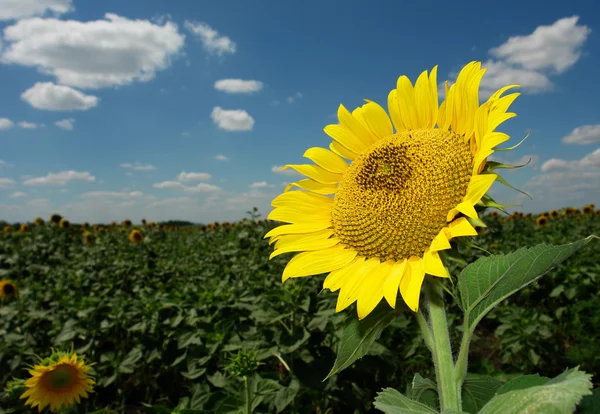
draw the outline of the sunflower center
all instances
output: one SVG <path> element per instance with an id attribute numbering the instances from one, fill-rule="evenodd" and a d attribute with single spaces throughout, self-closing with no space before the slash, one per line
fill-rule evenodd
<path id="1" fill-rule="evenodd" d="M 15 291 L 15 289 L 13 285 L 9 283 L 6 283 L 8 284 L 3 285 L 3 293 L 8 296 L 12 295 Z"/>
<path id="2" fill-rule="evenodd" d="M 57 366 L 54 370 L 45 374 L 47 381 L 46 383 L 52 391 L 63 391 L 71 388 L 76 381 L 78 373 L 75 367 L 68 364 L 62 364 Z"/>
<path id="3" fill-rule="evenodd" d="M 410 131 L 393 135 L 378 141 L 355 159 L 346 171 L 335 195 L 332 215 L 335 234 L 344 243 L 352 247 L 365 257 L 376 257 L 383 261 L 391 259 L 396 260 L 422 255 L 435 237 L 446 224 L 447 213 L 464 199 L 470 179 L 473 161 L 469 145 L 461 136 L 449 131 L 431 129 Z"/>

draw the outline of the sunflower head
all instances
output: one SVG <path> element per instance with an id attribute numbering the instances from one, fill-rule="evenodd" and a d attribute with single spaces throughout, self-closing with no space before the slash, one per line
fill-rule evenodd
<path id="1" fill-rule="evenodd" d="M 586 215 L 593 215 L 594 213 L 594 205 L 592 204 L 588 205 L 583 207 L 583 213 Z"/>
<path id="2" fill-rule="evenodd" d="M 66 218 L 61 218 L 60 222 L 59 223 L 59 227 L 61 228 L 65 228 L 65 229 L 70 227 L 70 223 L 69 220 L 65 219 Z"/>
<path id="3" fill-rule="evenodd" d="M 338 110 L 338 124 L 326 126 L 324 130 L 333 139 L 328 149 L 315 147 L 303 154 L 315 164 L 286 165 L 307 177 L 286 187 L 285 192 L 272 201 L 274 209 L 267 218 L 286 223 L 266 233 L 276 245 L 272 257 L 289 252 L 301 252 L 287 263 L 282 279 L 327 273 L 323 288 L 339 292 L 336 310 L 341 311 L 356 301 L 359 318 L 365 318 L 384 297 L 391 307 L 395 307 L 398 290 L 408 307 L 417 312 L 422 282 L 426 275 L 449 278 L 438 252 L 451 248 L 450 241 L 457 237 L 478 235 L 472 223 L 480 222 L 476 207 L 498 176 L 486 168 L 487 159 L 498 145 L 509 139 L 509 135 L 494 131 L 498 125 L 516 115 L 506 111 L 519 93 L 502 95 L 514 85 L 502 88 L 480 105 L 478 91 L 485 69 L 476 61 L 463 67 L 454 85 L 446 89 L 446 100 L 438 105 L 437 67 L 420 75 L 414 86 L 406 76 L 401 76 L 388 97 L 388 112 L 372 100 L 351 112 L 341 105 Z M 295 186 L 301 191 L 288 191 Z"/>
<path id="4" fill-rule="evenodd" d="M 121 222 L 121 226 L 126 228 L 131 227 L 132 223 L 131 220 L 127 219 L 126 219 Z"/>
<path id="5" fill-rule="evenodd" d="M 143 241 L 143 237 L 142 233 L 138 230 L 137 229 L 133 229 L 129 234 L 128 239 L 133 243 L 139 243 Z"/>
<path id="6" fill-rule="evenodd" d="M 31 377 L 24 382 L 27 389 L 20 398 L 27 399 L 25 403 L 33 408 L 37 407 L 40 412 L 46 407 L 54 412 L 71 406 L 82 398 L 87 398 L 89 393 L 93 392 L 94 379 L 88 374 L 91 365 L 86 365 L 84 360 L 73 352 L 65 353 L 53 350 L 52 356 L 41 360 L 29 370 Z"/>
<path id="7" fill-rule="evenodd" d="M 553 218 L 558 218 L 559 216 L 559 212 L 556 210 L 552 210 L 550 213 L 550 217 Z"/>
<path id="8" fill-rule="evenodd" d="M 30 226 L 28 224 L 24 223 L 20 225 L 19 232 L 22 233 L 28 233 L 30 230 Z"/>
<path id="9" fill-rule="evenodd" d="M 146 219 L 144 218 L 142 218 L 141 223 L 144 225 L 148 224 L 147 223 Z"/>
<path id="10" fill-rule="evenodd" d="M 49 219 L 50 222 L 55 224 L 59 224 L 62 218 L 63 217 L 59 214 L 55 214 L 57 213 L 53 214 L 52 214 Z"/>
<path id="11" fill-rule="evenodd" d="M 9 225 L 5 225 L 3 229 L 4 233 L 6 233 L 7 234 L 12 232 L 13 230 L 13 226 Z"/>
<path id="12" fill-rule="evenodd" d="M 94 234 L 88 231 L 86 231 L 83 235 L 83 240 L 84 244 L 89 245 L 93 244 L 95 240 L 95 238 Z"/>
<path id="13" fill-rule="evenodd" d="M 87 228 L 90 226 L 88 222 L 84 222 L 82 225 L 82 227 Z"/>
<path id="14" fill-rule="evenodd" d="M 43 226 L 45 224 L 43 219 L 39 217 L 37 217 L 36 219 L 35 217 L 34 224 L 37 226 Z"/>
<path id="15" fill-rule="evenodd" d="M 148 228 L 154 228 L 156 227 L 156 223 L 152 221 L 148 223 Z"/>
<path id="16" fill-rule="evenodd" d="M 17 288 L 14 283 L 9 280 L 0 280 L 0 300 L 7 300 L 15 297 L 18 296 L 18 292 Z"/>
<path id="17" fill-rule="evenodd" d="M 543 227 L 547 225 L 549 221 L 548 216 L 544 215 L 540 215 L 536 220 L 536 223 L 538 227 Z"/>

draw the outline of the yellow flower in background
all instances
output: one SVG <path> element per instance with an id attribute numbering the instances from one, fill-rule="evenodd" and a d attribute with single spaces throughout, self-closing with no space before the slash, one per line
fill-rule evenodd
<path id="1" fill-rule="evenodd" d="M 56 214 L 52 214 L 49 219 L 49 222 L 56 224 L 59 224 L 62 218 L 62 216 L 58 214 L 54 213 Z"/>
<path id="2" fill-rule="evenodd" d="M 471 62 L 462 69 L 454 85 L 446 89 L 446 100 L 438 106 L 437 67 L 420 75 L 414 86 L 406 76 L 401 76 L 388 97 L 388 112 L 372 100 L 350 113 L 342 104 L 338 110 L 339 124 L 329 125 L 323 130 L 333 139 L 328 149 L 316 147 L 308 149 L 303 155 L 315 164 L 285 165 L 308 177 L 285 187 L 285 192 L 273 200 L 269 219 L 289 223 L 275 228 L 265 235 L 276 245 L 272 257 L 289 252 L 301 252 L 290 260 L 283 273 L 282 279 L 329 273 L 323 287 L 339 293 L 336 311 L 341 311 L 356 301 L 359 319 L 365 318 L 384 297 L 391 307 L 395 307 L 398 291 L 411 310 L 418 311 L 421 287 L 425 274 L 445 278 L 449 276 L 438 253 L 451 247 L 449 241 L 459 236 L 474 236 L 478 233 L 467 218 L 479 219 L 475 207 L 498 176 L 483 172 L 487 159 L 499 144 L 509 139 L 507 134 L 495 131 L 499 124 L 516 115 L 506 110 L 520 93 L 502 94 L 519 85 L 509 85 L 498 90 L 483 104 L 479 105 L 478 88 L 485 71 L 479 62 Z M 302 191 L 288 191 L 296 186 Z"/>
<path id="3" fill-rule="evenodd" d="M 554 218 L 558 218 L 560 214 L 559 213 L 557 210 L 552 210 L 550 213 L 550 217 Z"/>
<path id="4" fill-rule="evenodd" d="M 126 219 L 122 221 L 121 224 L 122 227 L 131 227 L 132 223 L 131 220 L 127 219 Z"/>
<path id="5" fill-rule="evenodd" d="M 70 223 L 69 220 L 65 219 L 66 218 L 61 218 L 60 222 L 59 223 L 59 227 L 62 228 L 68 228 L 70 227 Z"/>
<path id="6" fill-rule="evenodd" d="M 83 359 L 79 357 L 74 353 L 64 353 L 54 350 L 50 357 L 42 360 L 29 371 L 31 377 L 23 383 L 28 389 L 20 398 L 27 398 L 25 403 L 33 408 L 37 407 L 40 412 L 47 406 L 53 411 L 72 406 L 75 402 L 79 403 L 81 398 L 87 398 L 89 393 L 93 392 L 94 380 L 87 374 L 90 369 L 90 365 L 86 365 Z"/>
<path id="7" fill-rule="evenodd" d="M 84 244 L 89 245 L 94 243 L 95 239 L 95 238 L 94 234 L 88 231 L 86 231 L 83 235 L 83 240 Z"/>
<path id="8" fill-rule="evenodd" d="M 133 243 L 139 243 L 143 241 L 143 236 L 139 230 L 133 229 L 129 234 L 128 239 Z"/>
<path id="9" fill-rule="evenodd" d="M 36 219 L 35 217 L 34 224 L 37 226 L 43 226 L 45 224 L 43 219 L 39 217 L 37 217 Z"/>
<path id="10" fill-rule="evenodd" d="M 549 220 L 547 216 L 543 215 L 541 215 L 536 219 L 536 223 L 538 227 L 543 227 L 548 224 Z"/>
<path id="11" fill-rule="evenodd" d="M 30 230 L 30 226 L 28 224 L 24 223 L 20 225 L 19 232 L 22 233 L 28 233 Z"/>
<path id="12" fill-rule="evenodd" d="M 18 291 L 14 283 L 9 280 L 0 280 L 0 300 L 7 300 L 15 297 L 18 296 Z"/>
<path id="13" fill-rule="evenodd" d="M 4 233 L 8 233 L 7 234 L 12 232 L 13 231 L 13 227 L 9 225 L 5 225 L 3 229 Z"/>

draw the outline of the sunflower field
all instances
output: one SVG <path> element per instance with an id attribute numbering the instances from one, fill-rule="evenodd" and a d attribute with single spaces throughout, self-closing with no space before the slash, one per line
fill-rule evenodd
<path id="1" fill-rule="evenodd" d="M 94 392 L 67 411 L 110 413 L 376 413 L 371 402 L 384 385 L 404 390 L 412 384 L 414 371 L 426 378 L 434 376 L 428 352 L 413 314 L 407 307 L 369 348 L 366 355 L 341 372 L 324 381 L 333 365 L 342 333 L 341 326 L 346 317 L 357 318 L 354 306 L 343 312 L 335 313 L 336 294 L 322 288 L 322 277 L 301 278 L 281 283 L 281 274 L 292 253 L 268 259 L 273 249 L 263 236 L 278 223 L 263 220 L 253 211 L 250 218 L 239 222 L 198 225 L 133 224 L 128 220 L 107 225 L 75 224 L 59 217 L 20 224 L 3 223 L 0 235 L 0 413 L 29 413 L 13 380 L 28 378 L 28 369 L 53 349 L 72 350 L 92 365 L 89 373 L 95 380 Z M 502 382 L 528 371 L 552 377 L 573 366 L 592 374 L 595 389 L 600 383 L 600 243 L 590 243 L 554 270 L 493 310 L 480 324 L 471 349 L 469 371 L 492 376 Z M 448 264 L 453 280 L 466 264 L 482 256 L 505 253 L 540 243 L 562 244 L 600 233 L 600 213 L 592 205 L 533 215 L 489 214 L 483 218 L 488 227 L 459 247 Z M 451 304 L 448 308 L 452 344 L 460 342 L 459 311 Z"/>

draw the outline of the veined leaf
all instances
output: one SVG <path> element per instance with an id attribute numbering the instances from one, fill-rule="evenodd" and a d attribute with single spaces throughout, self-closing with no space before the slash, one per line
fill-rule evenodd
<path id="1" fill-rule="evenodd" d="M 425 414 L 438 413 L 438 412 L 424 404 L 410 399 L 395 389 L 391 388 L 385 388 L 376 396 L 374 403 L 375 408 L 387 414 Z"/>
<path id="2" fill-rule="evenodd" d="M 488 376 L 472 374 L 467 374 L 463 384 L 462 393 L 463 410 L 469 413 L 477 413 L 488 401 L 494 397 L 498 389 L 502 386 L 502 382 Z"/>

